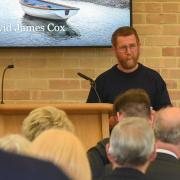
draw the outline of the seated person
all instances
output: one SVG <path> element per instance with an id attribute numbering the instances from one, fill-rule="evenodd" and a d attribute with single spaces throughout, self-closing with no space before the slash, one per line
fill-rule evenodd
<path id="1" fill-rule="evenodd" d="M 145 180 L 146 178 L 145 174 L 148 167 L 150 163 L 154 160 L 156 156 L 155 149 L 155 140 L 154 133 L 152 127 L 148 124 L 147 119 L 143 118 L 135 117 L 130 117 L 128 118 L 124 118 L 124 120 L 118 123 L 113 129 L 111 134 L 109 146 L 108 151 L 108 156 L 111 162 L 113 167 L 113 171 L 109 174 L 104 176 L 101 180 L 126 180 L 124 179 L 133 180 Z"/>
<path id="2" fill-rule="evenodd" d="M 178 160 L 180 157 L 180 108 L 176 107 L 169 107 L 162 109 L 156 113 L 154 127 L 155 134 L 157 141 L 157 157 L 155 161 L 150 165 L 147 171 L 147 175 L 149 179 L 156 180 L 168 180 L 170 179 L 175 180 L 179 180 L 180 178 L 180 161 Z"/>
<path id="3" fill-rule="evenodd" d="M 24 120 L 22 126 L 22 133 L 29 141 L 33 141 L 39 134 L 45 130 L 52 128 L 60 129 L 64 129 L 70 131 L 70 132 L 74 132 L 74 127 L 72 123 L 69 119 L 64 111 L 51 106 L 47 106 L 43 107 L 37 108 L 30 112 L 30 113 Z"/>
<path id="4" fill-rule="evenodd" d="M 32 143 L 30 150 L 34 156 L 42 159 L 51 161 L 59 167 L 73 180 L 91 180 L 91 175 L 89 163 L 87 157 L 86 152 L 79 139 L 73 134 L 64 130 L 52 129 L 44 132 L 39 135 Z"/>
<path id="5" fill-rule="evenodd" d="M 114 120 L 115 118 L 114 125 L 115 125 L 125 117 L 133 117 L 131 116 L 142 117 L 148 119 L 148 121 L 151 125 L 153 122 L 153 114 L 150 108 L 151 105 L 149 97 L 147 93 L 142 89 L 129 89 L 124 93 L 118 96 L 115 101 L 113 106 Z M 109 164 L 110 163 L 107 157 L 106 152 L 106 145 L 109 141 L 109 137 L 105 139 L 101 140 L 97 145 L 89 149 L 87 153 L 91 168 L 92 174 L 94 180 L 100 178 L 104 170 L 105 166 Z M 107 171 L 108 170 L 109 172 L 109 165 L 106 170 Z"/>

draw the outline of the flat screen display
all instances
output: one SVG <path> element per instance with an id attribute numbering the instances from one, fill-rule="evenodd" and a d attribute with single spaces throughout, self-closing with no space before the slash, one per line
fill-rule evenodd
<path id="1" fill-rule="evenodd" d="M 125 26 L 131 26 L 132 22 L 132 0 L 72 0 L 74 1 L 69 0 L 0 0 L 0 47 L 111 47 L 111 35 L 118 27 Z"/>

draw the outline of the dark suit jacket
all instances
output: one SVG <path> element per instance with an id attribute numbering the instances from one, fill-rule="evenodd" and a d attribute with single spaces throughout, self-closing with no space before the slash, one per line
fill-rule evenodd
<path id="1" fill-rule="evenodd" d="M 36 159 L 30 158 L 8 153 L 0 150 L 0 180 L 68 180 L 68 178 L 55 166 L 49 162 L 41 161 Z"/>
<path id="2" fill-rule="evenodd" d="M 152 162 L 147 171 L 146 174 L 150 179 L 155 180 L 180 180 L 180 164 L 178 160 L 174 157 L 171 155 L 163 153 L 158 153 L 157 156 L 156 160 L 153 162 Z"/>
<path id="3" fill-rule="evenodd" d="M 146 176 L 144 174 L 137 170 L 132 168 L 116 168 L 116 169 L 112 171 L 112 173 L 107 175 L 102 178 L 102 180 L 146 180 Z"/>
<path id="4" fill-rule="evenodd" d="M 109 138 L 104 138 L 106 139 L 103 139 L 97 143 L 97 145 L 89 149 L 87 153 L 91 169 L 92 175 L 92 179 L 94 180 L 99 179 L 102 175 L 102 174 L 104 171 L 105 166 L 110 163 L 106 155 L 106 149 L 105 147 L 108 142 L 109 144 Z"/>

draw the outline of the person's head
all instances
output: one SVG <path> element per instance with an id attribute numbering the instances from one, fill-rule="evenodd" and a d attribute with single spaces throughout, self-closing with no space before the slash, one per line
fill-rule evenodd
<path id="1" fill-rule="evenodd" d="M 112 40 L 111 38 L 113 49 L 118 60 L 118 68 L 119 68 L 124 71 L 131 72 L 131 70 L 134 70 L 137 66 L 138 59 L 140 54 L 140 41 L 138 35 L 136 31 L 133 27 L 125 26 L 117 29 L 112 35 Z"/>
<path id="2" fill-rule="evenodd" d="M 70 120 L 68 118 L 65 112 L 54 107 L 50 106 L 47 106 L 43 107 L 37 108 L 30 112 L 30 113 L 24 120 L 22 126 L 22 133 L 28 140 L 32 141 L 41 133 L 45 130 L 52 128 L 63 129 L 73 132 L 74 131 L 74 127 Z"/>
<path id="3" fill-rule="evenodd" d="M 145 172 L 147 167 L 152 160 L 154 160 L 155 156 L 155 141 L 154 134 L 152 129 L 147 122 L 147 120 L 143 118 L 135 117 L 127 117 L 129 118 L 124 118 L 124 120 L 120 122 L 113 128 L 110 139 L 109 152 L 108 151 L 109 154 L 112 158 L 112 163 L 114 163 L 118 166 L 123 167 L 127 167 L 138 168 L 144 172 Z"/>
<path id="4" fill-rule="evenodd" d="M 116 98 L 113 104 L 113 111 L 114 115 L 117 115 L 118 120 L 121 120 L 123 116 L 124 117 L 130 117 L 134 116 L 137 117 L 141 117 L 149 119 L 151 119 L 151 104 L 150 99 L 148 95 L 145 90 L 141 89 L 129 89 L 122 94 L 116 97 Z"/>
<path id="5" fill-rule="evenodd" d="M 162 109 L 158 112 L 157 113 L 155 117 L 155 122 L 154 129 L 157 140 L 161 142 L 161 147 L 159 148 L 167 148 L 167 150 L 171 150 L 175 152 L 178 157 L 180 157 L 180 108 L 176 107 L 168 107 L 163 109 Z"/>
<path id="6" fill-rule="evenodd" d="M 42 133 L 34 140 L 30 149 L 33 155 L 42 159 L 48 160 L 53 162 L 65 172 L 71 179 L 76 180 L 85 180 L 83 179 L 90 180 L 91 178 L 90 168 L 89 163 L 86 154 L 86 152 L 81 143 L 79 139 L 73 134 L 67 131 L 54 129 L 51 129 L 46 131 Z"/>
<path id="7" fill-rule="evenodd" d="M 2 150 L 17 154 L 28 154 L 28 151 L 31 144 L 31 142 L 27 140 L 27 139 L 22 136 L 18 134 L 10 134 L 12 135 L 7 135 L 1 138 L 0 139 L 0 149 L 2 149 Z"/>

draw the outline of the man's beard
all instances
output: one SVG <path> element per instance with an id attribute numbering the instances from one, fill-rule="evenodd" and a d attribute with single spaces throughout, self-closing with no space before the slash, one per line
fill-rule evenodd
<path id="1" fill-rule="evenodd" d="M 137 59 L 129 58 L 131 59 L 129 59 L 125 61 L 121 61 L 119 62 L 121 66 L 125 69 L 130 70 L 128 69 L 133 69 L 137 64 Z"/>

